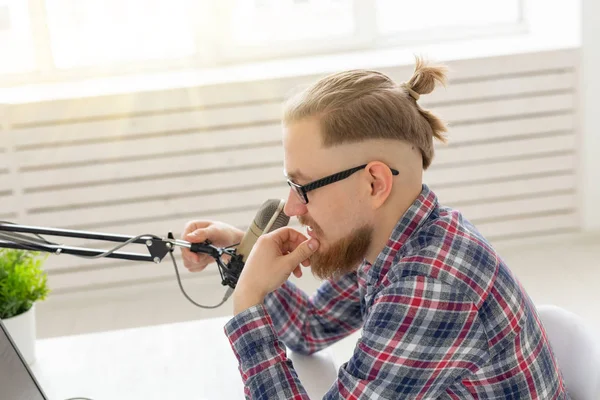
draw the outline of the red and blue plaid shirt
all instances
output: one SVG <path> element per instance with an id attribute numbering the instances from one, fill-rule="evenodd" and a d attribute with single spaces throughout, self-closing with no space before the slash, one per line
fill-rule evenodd
<path id="1" fill-rule="evenodd" d="M 424 184 L 422 193 L 397 224 L 386 246 L 372 265 L 365 262 L 354 272 L 336 280 L 326 280 L 314 296 L 309 297 L 289 281 L 267 297 L 263 304 L 252 307 L 236 316 L 226 324 L 225 331 L 237 356 L 247 399 L 308 399 L 307 394 L 286 354 L 286 346 L 294 351 L 309 354 L 324 348 L 362 328 L 362 334 L 350 359 L 340 367 L 337 378 L 326 395 L 326 399 L 544 399 L 568 399 L 564 383 L 545 332 L 531 300 L 508 268 L 483 237 L 458 211 L 440 206 L 434 193 Z"/>

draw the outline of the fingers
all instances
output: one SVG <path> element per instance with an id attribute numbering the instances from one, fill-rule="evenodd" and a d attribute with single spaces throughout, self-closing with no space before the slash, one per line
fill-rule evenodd
<path id="1" fill-rule="evenodd" d="M 210 237 L 213 232 L 214 228 L 209 221 L 192 221 L 187 224 L 184 230 L 182 237 L 185 240 L 191 243 L 197 243 L 206 241 Z M 203 270 L 210 261 L 208 256 L 191 252 L 188 248 L 182 248 L 182 257 L 184 262 L 184 266 L 190 271 L 195 272 Z"/>
<path id="2" fill-rule="evenodd" d="M 296 266 L 292 272 L 297 278 L 303 277 L 302 276 L 303 272 L 302 274 L 301 266 L 299 265 L 297 266 Z M 305 266 L 309 266 L 310 264 L 309 260 L 306 260 L 301 263 Z M 291 253 L 291 251 L 287 251 L 283 253 L 285 254 L 283 255 L 287 255 Z"/>
<path id="3" fill-rule="evenodd" d="M 189 263 L 189 266 L 185 267 L 191 272 L 199 272 L 204 270 L 209 264 L 215 263 L 215 259 L 205 254 L 200 254 L 199 262 L 195 263 Z M 226 264 L 230 261 L 230 257 L 225 255 L 221 257 L 222 262 Z M 199 255 L 194 253 L 190 253 L 193 255 Z"/>
<path id="4" fill-rule="evenodd" d="M 212 222 L 210 221 L 191 221 L 186 224 L 186 225 L 183 231 L 182 236 L 181 238 L 185 240 L 185 237 L 189 234 L 197 230 L 206 228 L 212 224 Z"/>
<path id="5" fill-rule="evenodd" d="M 182 257 L 184 262 L 184 266 L 188 269 L 195 267 L 196 267 L 203 262 L 202 261 L 205 257 L 205 255 L 197 254 L 192 252 L 188 249 L 182 247 L 181 249 Z"/>
<path id="6" fill-rule="evenodd" d="M 306 260 L 318 249 L 319 245 L 318 241 L 315 239 L 309 239 L 300 244 L 296 249 L 286 256 L 288 265 L 291 268 L 298 268 L 299 264 L 303 263 Z"/>
<path id="7" fill-rule="evenodd" d="M 269 234 L 278 245 L 283 255 L 287 255 L 293 253 L 300 246 L 304 243 L 308 243 L 309 238 L 291 227 L 283 227 Z M 298 268 L 293 271 L 294 275 L 301 276 L 302 272 L 299 266 L 301 264 L 306 267 L 310 266 L 309 256 L 315 251 L 312 250 L 306 251 L 307 257 L 297 262 Z M 317 242 L 314 238 L 313 242 Z"/>
<path id="8" fill-rule="evenodd" d="M 213 260 L 210 257 L 204 254 L 197 254 L 192 252 L 188 249 L 182 248 L 182 256 L 184 265 L 189 271 L 193 272 L 197 272 L 202 270 Z"/>
<path id="9" fill-rule="evenodd" d="M 192 266 L 189 268 L 187 269 L 191 272 L 199 272 L 205 269 L 207 265 L 204 265 L 200 266 Z"/>
<path id="10" fill-rule="evenodd" d="M 193 266 L 199 262 L 199 257 L 188 249 L 184 248 L 181 248 L 181 250 L 184 266 L 188 269 L 192 268 Z"/>
<path id="11" fill-rule="evenodd" d="M 200 227 L 190 232 L 184 236 L 184 240 L 187 240 L 188 242 L 195 243 L 203 242 L 210 238 L 211 236 L 215 236 L 216 231 L 215 227 L 211 225 L 206 227 Z"/>
<path id="12" fill-rule="evenodd" d="M 272 232 L 268 235 L 273 237 L 273 238 L 279 246 L 279 247 L 284 253 L 289 251 L 290 252 L 294 250 L 303 242 L 309 238 L 307 237 L 296 230 L 292 228 L 288 227 L 284 227 Z"/>
<path id="13" fill-rule="evenodd" d="M 300 267 L 298 266 L 293 270 L 293 274 L 298 278 L 302 277 L 302 271 Z"/>

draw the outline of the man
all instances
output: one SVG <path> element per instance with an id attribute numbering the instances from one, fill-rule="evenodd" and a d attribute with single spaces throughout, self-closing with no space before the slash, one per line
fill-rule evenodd
<path id="1" fill-rule="evenodd" d="M 457 211 L 441 206 L 434 192 L 422 181 L 422 173 L 433 160 L 433 138 L 444 141 L 445 124 L 433 114 L 419 106 L 419 96 L 431 92 L 437 82 L 445 82 L 445 69 L 418 61 L 412 78 L 399 86 L 382 73 L 360 70 L 348 71 L 325 77 L 287 103 L 283 119 L 284 165 L 291 189 L 284 211 L 307 226 L 307 237 L 287 227 L 261 237 L 250 254 L 234 294 L 234 316 L 224 328 L 238 359 L 248 398 L 308 398 L 286 354 L 282 342 L 295 351 L 306 353 L 319 351 L 362 327 L 363 331 L 351 358 L 343 366 L 325 398 L 448 399 L 568 399 L 564 382 L 541 323 L 530 298 L 484 237 Z M 184 239 L 195 242 L 210 239 L 217 247 L 237 243 L 244 233 L 226 224 L 201 221 L 187 224 Z M 291 273 L 301 275 L 299 264 L 310 265 L 313 273 L 325 282 L 311 298 L 287 280 Z M 192 271 L 201 270 L 212 260 L 184 251 L 185 266 Z"/>

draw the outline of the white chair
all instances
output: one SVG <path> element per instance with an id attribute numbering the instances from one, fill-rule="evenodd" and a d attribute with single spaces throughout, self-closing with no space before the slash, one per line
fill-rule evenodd
<path id="1" fill-rule="evenodd" d="M 547 334 L 563 376 L 569 393 L 573 400 L 600 400 L 600 339 L 594 335 L 583 319 L 575 314 L 553 305 L 540 305 L 537 309 Z"/>

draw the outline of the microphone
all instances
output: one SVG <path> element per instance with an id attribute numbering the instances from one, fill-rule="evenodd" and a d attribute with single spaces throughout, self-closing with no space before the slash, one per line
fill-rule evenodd
<path id="1" fill-rule="evenodd" d="M 240 275 L 249 254 L 260 236 L 285 226 L 289 223 L 289 218 L 283 211 L 285 204 L 284 199 L 269 199 L 262 204 L 257 213 L 253 221 L 244 235 L 240 243 L 236 248 L 229 262 L 224 269 L 224 278 L 222 284 L 235 288 Z"/>
<path id="2" fill-rule="evenodd" d="M 285 205 L 285 201 L 281 199 L 270 199 L 262 204 L 249 228 L 244 235 L 240 243 L 236 249 L 236 253 L 242 257 L 242 261 L 246 261 L 248 256 L 259 237 L 265 234 L 287 225 L 289 222 L 289 217 L 282 211 Z"/>
<path id="3" fill-rule="evenodd" d="M 285 200 L 281 199 L 269 199 L 262 204 L 240 243 L 235 249 L 226 251 L 214 247 L 207 241 L 200 243 L 190 243 L 185 241 L 177 240 L 173 244 L 189 248 L 191 252 L 209 254 L 216 260 L 220 270 L 222 279 L 222 285 L 227 286 L 231 289 L 235 289 L 236 285 L 248 256 L 259 237 L 287 225 L 290 219 L 283 211 L 285 204 Z M 223 264 L 219 257 L 224 254 L 232 256 L 227 264 Z M 226 295 L 226 299 L 229 295 L 229 290 Z"/>

